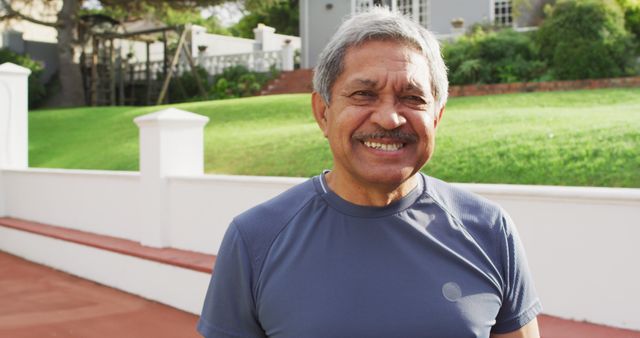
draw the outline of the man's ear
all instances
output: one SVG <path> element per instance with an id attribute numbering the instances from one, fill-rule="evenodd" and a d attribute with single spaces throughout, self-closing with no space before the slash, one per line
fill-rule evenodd
<path id="1" fill-rule="evenodd" d="M 327 137 L 328 130 L 327 129 L 327 122 L 326 118 L 327 108 L 328 108 L 321 95 L 317 92 L 312 92 L 312 108 L 314 117 L 318 125 L 322 131 L 325 137 Z"/>
<path id="2" fill-rule="evenodd" d="M 437 126 L 441 120 L 443 116 L 446 106 L 443 106 L 440 110 L 439 112 L 434 120 L 434 129 L 438 127 Z"/>

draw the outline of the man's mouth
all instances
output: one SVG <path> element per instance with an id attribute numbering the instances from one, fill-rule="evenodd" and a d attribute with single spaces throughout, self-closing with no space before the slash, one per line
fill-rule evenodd
<path id="1" fill-rule="evenodd" d="M 404 143 L 382 143 L 370 141 L 364 141 L 362 142 L 366 147 L 378 150 L 392 152 L 392 151 L 396 151 L 404 147 Z"/>
<path id="2" fill-rule="evenodd" d="M 358 141 L 366 147 L 372 149 L 388 152 L 394 152 L 400 150 L 408 144 L 417 142 L 417 136 L 414 134 L 396 130 L 391 131 L 385 130 L 368 133 L 358 133 L 353 135 L 353 139 Z"/>

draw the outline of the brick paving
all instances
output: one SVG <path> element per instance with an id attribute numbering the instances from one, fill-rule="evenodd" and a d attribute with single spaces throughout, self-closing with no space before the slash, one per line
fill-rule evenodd
<path id="1" fill-rule="evenodd" d="M 197 316 L 176 309 L 98 284 L 0 252 L 0 337 L 15 338 L 43 338 L 47 337 L 80 338 L 126 338 L 130 337 L 179 338 L 201 337 L 195 330 Z"/>

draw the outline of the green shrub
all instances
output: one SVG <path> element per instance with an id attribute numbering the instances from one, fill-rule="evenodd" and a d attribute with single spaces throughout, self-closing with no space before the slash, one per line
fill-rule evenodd
<path id="1" fill-rule="evenodd" d="M 196 79 L 192 71 L 188 70 L 181 75 L 174 78 L 171 82 L 169 87 L 170 99 L 171 102 L 182 102 L 202 99 L 200 93 Z M 208 74 L 204 68 L 197 66 L 196 71 L 202 84 L 206 91 L 208 84 L 207 80 Z"/>
<path id="2" fill-rule="evenodd" d="M 279 72 L 273 68 L 265 73 L 249 71 L 246 67 L 238 65 L 226 68 L 222 73 L 212 77 L 208 75 L 207 71 L 201 67 L 196 68 L 201 81 L 204 88 L 207 93 L 207 98 L 203 98 L 200 93 L 195 77 L 191 71 L 185 72 L 181 75 L 176 77 L 171 81 L 169 89 L 171 102 L 182 102 L 195 101 L 207 99 L 221 99 L 253 96 L 258 95 L 261 89 L 266 82 L 278 75 Z"/>
<path id="3" fill-rule="evenodd" d="M 623 13 L 618 4 L 611 0 L 560 0 L 551 9 L 546 20 L 542 24 L 538 32 L 541 55 L 548 63 L 554 77 L 565 80 L 624 76 L 633 72 L 635 46 L 631 35 L 625 28 L 625 23 Z"/>
<path id="4" fill-rule="evenodd" d="M 10 62 L 27 68 L 31 70 L 31 73 L 28 80 L 29 91 L 28 92 L 29 107 L 34 108 L 42 104 L 46 96 L 46 90 L 41 79 L 43 72 L 43 68 L 41 64 L 27 56 L 20 55 L 6 48 L 2 48 L 0 51 L 0 64 Z"/>
<path id="5" fill-rule="evenodd" d="M 234 98 L 252 96 L 259 94 L 261 88 L 271 79 L 277 76 L 278 72 L 272 67 L 269 72 L 263 73 L 250 71 L 244 66 L 239 65 L 226 68 L 222 73 L 213 77 L 213 86 L 210 87 L 209 96 L 214 99 Z"/>
<path id="6" fill-rule="evenodd" d="M 481 29 L 476 29 L 471 35 L 462 37 L 454 42 L 445 44 L 443 50 L 444 57 L 449 68 L 450 80 L 452 84 L 456 85 L 478 83 L 502 83 L 532 81 L 543 75 L 545 68 L 544 62 L 540 61 L 538 51 L 531 36 L 526 33 L 519 33 L 509 29 L 496 32 L 486 32 Z"/>
<path id="7" fill-rule="evenodd" d="M 619 3 L 624 13 L 625 19 L 625 25 L 626 29 L 635 35 L 636 47 L 636 53 L 640 55 L 640 0 L 618 0 L 618 4 Z"/>

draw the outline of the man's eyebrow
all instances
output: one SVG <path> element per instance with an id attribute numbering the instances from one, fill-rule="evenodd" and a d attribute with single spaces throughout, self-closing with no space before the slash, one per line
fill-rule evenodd
<path id="1" fill-rule="evenodd" d="M 416 90 L 417 91 L 421 91 L 422 93 L 423 89 L 422 86 L 411 83 L 408 83 L 404 88 L 405 91 L 412 91 Z"/>
<path id="2" fill-rule="evenodd" d="M 350 85 L 358 85 L 363 86 L 367 88 L 375 88 L 378 84 L 379 83 L 375 80 L 369 79 L 353 79 L 355 80 L 351 81 Z"/>

